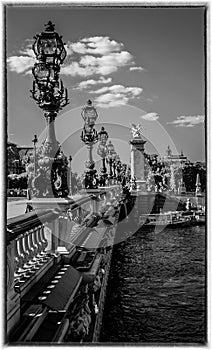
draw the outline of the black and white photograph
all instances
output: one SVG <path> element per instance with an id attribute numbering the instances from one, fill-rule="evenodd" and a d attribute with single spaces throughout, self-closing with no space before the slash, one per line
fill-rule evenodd
<path id="1" fill-rule="evenodd" d="M 3 242 L 4 267 L 3 298 L 3 346 L 162 346 L 205 347 L 209 346 L 208 309 L 208 236 L 210 232 L 208 225 L 208 157 L 209 153 L 208 90 L 208 18 L 210 10 L 206 4 L 139 3 L 132 5 L 124 3 L 48 2 L 6 2 L 2 4 L 3 57 L 3 93 L 2 128 L 3 162 L 2 167 L 5 204 L 5 222 Z"/>

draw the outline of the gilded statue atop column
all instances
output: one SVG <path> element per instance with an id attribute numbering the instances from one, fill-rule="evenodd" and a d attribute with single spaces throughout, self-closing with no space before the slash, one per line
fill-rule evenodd
<path id="1" fill-rule="evenodd" d="M 142 128 L 140 124 L 135 125 L 135 124 L 132 123 L 131 125 L 132 127 L 131 126 L 131 131 L 133 139 L 136 138 L 142 138 L 142 131 L 141 133 Z"/>

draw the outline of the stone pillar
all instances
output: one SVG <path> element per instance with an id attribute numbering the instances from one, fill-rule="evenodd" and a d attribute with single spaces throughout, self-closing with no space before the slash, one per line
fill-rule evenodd
<path id="1" fill-rule="evenodd" d="M 138 191 L 145 192 L 146 190 L 146 181 L 144 175 L 145 160 L 144 157 L 144 145 L 146 142 L 141 137 L 137 137 L 130 140 L 131 148 L 131 176 L 132 186 L 133 184 L 133 179 L 135 179 L 136 186 L 136 190 Z"/>
<path id="2" fill-rule="evenodd" d="M 200 208 L 202 205 L 203 200 L 202 202 L 202 200 L 201 185 L 199 173 L 197 173 L 196 180 L 196 187 L 195 194 L 196 204 L 197 208 Z"/>
<path id="3" fill-rule="evenodd" d="M 196 187 L 195 196 L 201 196 L 202 195 L 201 190 L 201 185 L 199 173 L 197 173 L 196 180 Z"/>

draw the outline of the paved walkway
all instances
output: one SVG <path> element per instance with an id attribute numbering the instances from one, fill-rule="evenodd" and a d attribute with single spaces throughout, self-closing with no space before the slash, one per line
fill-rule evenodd
<path id="1" fill-rule="evenodd" d="M 25 199 L 21 198 L 22 199 L 13 198 L 15 199 L 8 202 L 7 203 L 7 219 L 21 215 L 25 213 L 26 211 L 27 201 L 26 197 Z"/>

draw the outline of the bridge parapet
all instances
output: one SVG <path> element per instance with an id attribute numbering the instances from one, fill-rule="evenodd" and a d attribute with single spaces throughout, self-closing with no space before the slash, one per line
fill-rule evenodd
<path id="1" fill-rule="evenodd" d="M 37 274 L 43 275 L 48 267 L 53 264 L 53 257 L 46 250 L 48 242 L 45 236 L 45 226 L 43 221 L 48 222 L 53 221 L 58 218 L 59 212 L 51 209 L 49 210 L 41 210 L 37 213 L 31 212 L 8 220 L 6 233 L 7 251 L 7 308 L 8 330 L 9 332 L 20 318 L 20 301 L 23 294 L 27 292 L 36 281 Z"/>
<path id="2" fill-rule="evenodd" d="M 30 212 L 14 218 L 9 219 L 7 223 L 7 285 L 8 294 L 7 303 L 7 324 L 8 334 L 12 333 L 15 326 L 19 323 L 20 317 L 21 301 L 37 283 L 47 272 L 50 268 L 59 263 L 64 258 L 69 260 L 76 251 L 77 246 L 83 246 L 87 239 L 91 242 L 91 227 L 95 226 L 99 219 L 106 216 L 114 215 L 117 209 L 118 203 L 121 197 L 121 187 L 115 185 L 107 188 L 102 188 L 97 191 L 87 191 L 68 199 L 35 199 L 28 202 L 35 209 Z M 105 229 L 99 228 L 100 233 Z"/>

